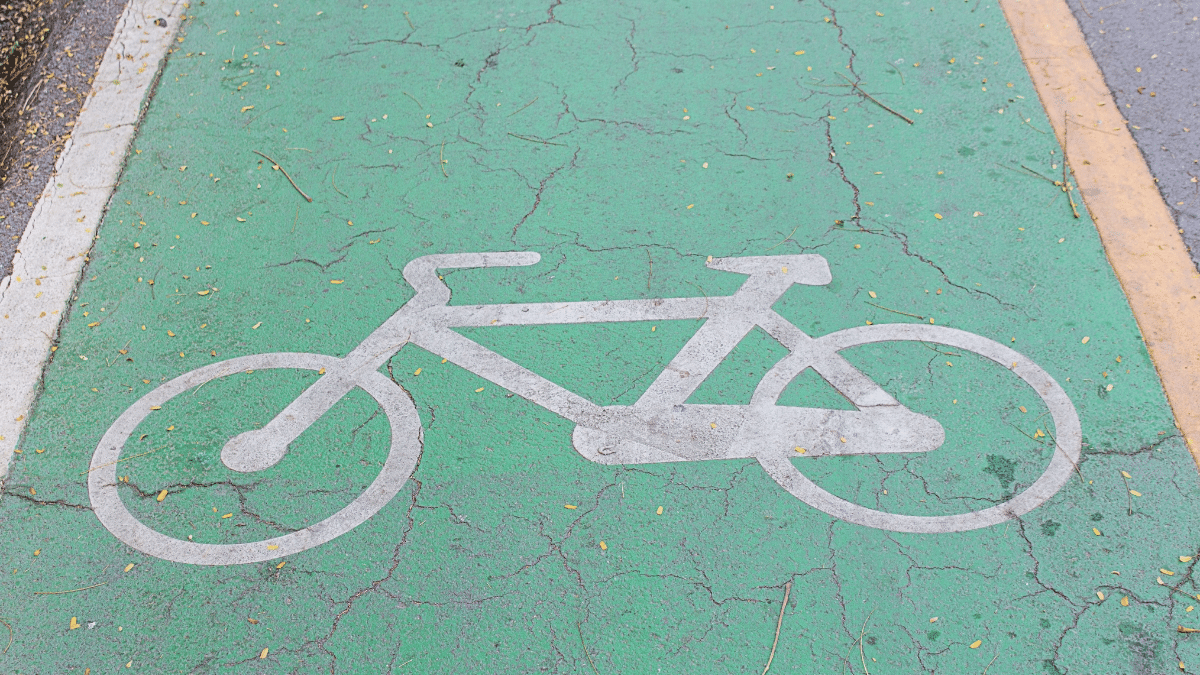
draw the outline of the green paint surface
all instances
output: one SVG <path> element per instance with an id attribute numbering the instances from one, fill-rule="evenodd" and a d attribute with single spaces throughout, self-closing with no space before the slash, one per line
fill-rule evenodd
<path id="1" fill-rule="evenodd" d="M 195 2 L 141 127 L 0 500 L 0 615 L 14 631 L 0 668 L 12 673 L 153 672 L 761 672 L 770 654 L 785 584 L 791 584 L 772 672 L 1166 673 L 1200 664 L 1200 646 L 1174 628 L 1189 623 L 1200 529 L 1189 517 L 1199 484 L 1136 326 L 1087 216 L 1076 220 L 1060 190 L 1019 167 L 1061 178 L 1061 155 L 999 9 L 990 3 L 918 5 L 681 3 L 348 3 Z M 422 350 L 407 346 L 384 369 L 414 397 L 425 433 L 419 469 L 387 507 L 347 535 L 284 560 L 224 568 L 170 564 L 122 545 L 91 514 L 84 475 L 99 438 L 121 412 L 162 382 L 219 359 L 278 350 L 344 355 L 413 295 L 399 270 L 421 254 L 533 249 L 544 257 L 537 267 L 445 272 L 457 304 L 730 295 L 744 277 L 705 268 L 706 257 L 817 252 L 830 261 L 832 284 L 791 289 L 774 308 L 814 337 L 869 322 L 934 322 L 993 338 L 1034 359 L 1065 387 L 1081 415 L 1085 452 L 1077 475 L 1047 503 L 1020 519 L 972 533 L 902 535 L 839 522 L 782 491 L 753 460 L 606 467 L 586 462 L 571 446 L 572 423 Z M 251 476 L 226 470 L 217 455 L 226 438 L 267 422 L 318 375 L 277 369 L 231 376 L 184 394 L 145 422 L 123 451 L 121 496 L 139 520 L 167 535 L 214 543 L 257 541 L 312 524 L 352 501 L 376 475 L 391 442 L 386 420 L 370 397 L 356 390 L 303 435 L 280 465 Z M 1037 395 L 1002 367 L 943 345 L 906 342 L 858 346 L 843 354 L 909 408 L 941 421 L 948 440 L 931 454 L 795 459 L 803 473 L 841 498 L 896 514 L 933 515 L 975 511 L 1006 500 L 1040 477 L 1053 453 L 1053 430 Z M 463 334 L 603 406 L 632 404 L 700 325 L 700 321 L 461 330 Z M 735 349 L 690 402 L 742 404 L 784 349 L 757 331 Z M 808 370 L 786 390 L 780 405 L 849 408 L 840 395 Z M 314 201 L 308 204 L 254 149 L 276 158 Z M 845 77 L 915 123 L 911 125 L 850 89 Z"/>

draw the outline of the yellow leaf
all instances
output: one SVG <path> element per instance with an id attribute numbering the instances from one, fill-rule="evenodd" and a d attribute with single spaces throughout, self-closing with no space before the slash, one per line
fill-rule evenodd
<path id="1" fill-rule="evenodd" d="M 875 298 L 877 298 L 877 296 L 875 292 L 873 291 L 869 291 L 869 296 L 874 299 Z"/>
<path id="2" fill-rule="evenodd" d="M 658 515 L 662 515 L 663 511 L 663 507 L 661 506 L 659 506 L 656 511 L 657 516 Z"/>
<path id="3" fill-rule="evenodd" d="M 276 565 L 276 569 L 280 569 L 284 566 L 285 566 L 287 561 L 283 561 Z"/>
<path id="4" fill-rule="evenodd" d="M 1121 472 L 1122 476 L 1128 479 L 1130 479 L 1133 477 L 1127 472 L 1122 470 Z"/>
<path id="5" fill-rule="evenodd" d="M 131 563 L 124 568 L 124 572 L 128 572 L 132 569 L 134 568 L 135 564 Z"/>
<path id="6" fill-rule="evenodd" d="M 1179 560 L 1181 563 L 1185 563 L 1189 562 L 1194 558 L 1191 556 L 1181 556 L 1180 555 Z"/>
<path id="7" fill-rule="evenodd" d="M 573 510 L 577 509 L 577 505 L 568 504 L 563 505 L 566 509 Z"/>
<path id="8" fill-rule="evenodd" d="M 344 283 L 344 280 L 340 279 L 335 279 L 337 280 L 330 280 L 330 283 L 333 284 L 338 285 Z"/>
<path id="9" fill-rule="evenodd" d="M 971 643 L 970 648 L 972 649 L 976 649 L 981 646 L 982 642 L 982 640 L 976 640 L 975 642 Z"/>
<path id="10" fill-rule="evenodd" d="M 276 550 L 280 547 L 278 545 L 270 544 L 267 547 L 268 550 Z"/>
<path id="11" fill-rule="evenodd" d="M 206 290 L 202 291 L 197 292 L 198 295 L 204 296 L 210 293 L 212 291 Z"/>
<path id="12" fill-rule="evenodd" d="M 345 119 L 345 117 L 343 116 L 335 116 L 330 118 L 333 121 L 341 121 Z"/>
<path id="13" fill-rule="evenodd" d="M 481 387 L 477 389 L 474 391 L 477 393 L 484 391 L 484 387 Z"/>
<path id="14" fill-rule="evenodd" d="M 1027 413 L 1027 409 L 1023 406 L 1019 406 L 1018 410 L 1019 409 L 1022 413 Z"/>
<path id="15" fill-rule="evenodd" d="M 233 514 L 232 513 L 228 513 L 221 516 L 222 519 L 226 519 L 231 518 Z"/>
<path id="16" fill-rule="evenodd" d="M 419 368 L 414 371 L 414 375 L 418 375 L 422 372 L 422 368 Z"/>
<path id="17" fill-rule="evenodd" d="M 1168 576 L 1173 576 L 1175 573 L 1166 569 L 1162 568 L 1160 568 L 1160 572 Z"/>
<path id="18" fill-rule="evenodd" d="M 1081 343 L 1083 344 L 1087 344 L 1090 339 L 1090 337 L 1086 336 L 1082 338 Z"/>
<path id="19" fill-rule="evenodd" d="M 261 650 L 259 657 L 260 659 L 264 659 L 268 656 L 269 648 L 265 647 Z"/>
<path id="20" fill-rule="evenodd" d="M 936 219 L 940 220 L 944 218 L 943 217 L 940 213 L 935 213 L 934 215 Z"/>
<path id="21" fill-rule="evenodd" d="M 1097 536 L 1101 536 L 1101 532 L 1096 528 L 1092 528 L 1093 533 Z"/>
<path id="22" fill-rule="evenodd" d="M 168 494 L 168 490 L 164 489 L 157 495 L 156 499 L 158 502 L 162 502 Z"/>
<path id="23" fill-rule="evenodd" d="M 1129 606 L 1129 600 L 1128 596 L 1124 596 L 1120 601 L 1121 605 L 1126 607 Z"/>
<path id="24" fill-rule="evenodd" d="M 70 620 L 69 629 L 72 630 L 82 627 L 77 621 L 77 617 L 73 616 Z"/>
<path id="25" fill-rule="evenodd" d="M 1098 596 L 1099 600 L 1103 601 L 1105 598 L 1103 592 L 1097 591 L 1096 595 Z"/>
<path id="26" fill-rule="evenodd" d="M 607 550 L 607 546 L 605 542 L 600 540 L 599 545 L 602 551 L 603 550 Z"/>
<path id="27" fill-rule="evenodd" d="M 802 55 L 806 53 L 806 51 L 804 50 L 800 50 L 795 52 L 794 51 L 794 55 Z"/>
<path id="28" fill-rule="evenodd" d="M 931 617 L 929 620 L 930 623 L 934 623 L 934 622 L 938 621 L 939 617 Z"/>

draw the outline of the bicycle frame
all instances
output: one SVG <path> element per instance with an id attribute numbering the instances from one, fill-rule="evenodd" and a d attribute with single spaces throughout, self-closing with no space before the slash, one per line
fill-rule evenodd
<path id="1" fill-rule="evenodd" d="M 759 456 L 767 445 L 773 452 L 799 450 L 810 456 L 891 452 L 916 452 L 936 449 L 945 437 L 937 422 L 909 411 L 834 351 L 820 350 L 816 341 L 771 309 L 792 284 L 823 285 L 832 280 L 827 262 L 819 255 L 802 255 L 709 259 L 709 268 L 749 275 L 740 288 L 731 296 L 458 306 L 449 306 L 450 292 L 437 269 L 532 265 L 541 258 L 534 252 L 432 255 L 413 260 L 404 269 L 404 277 L 418 293 L 265 427 L 232 438 L 221 454 L 226 464 L 238 471 L 257 471 L 278 462 L 291 442 L 355 386 L 363 373 L 377 370 L 406 344 L 412 343 L 576 423 L 575 447 L 586 459 L 603 463 L 642 463 Z M 575 394 L 452 330 L 452 328 L 678 320 L 705 319 L 704 323 L 633 406 L 603 407 Z M 860 409 L 855 411 L 776 407 L 773 402 L 787 385 L 760 387 L 751 405 L 683 405 L 686 400 L 748 333 L 758 325 L 792 353 L 789 359 L 802 358 Z"/>

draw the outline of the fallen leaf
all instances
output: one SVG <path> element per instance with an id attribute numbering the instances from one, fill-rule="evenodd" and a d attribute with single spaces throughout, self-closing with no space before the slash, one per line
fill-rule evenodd
<path id="1" fill-rule="evenodd" d="M 976 649 L 981 646 L 982 642 L 982 640 L 977 640 L 969 645 L 971 649 Z"/>
<path id="2" fill-rule="evenodd" d="M 564 504 L 564 508 L 572 510 L 578 509 L 576 505 L 568 504 Z"/>
<path id="3" fill-rule="evenodd" d="M 69 630 L 73 630 L 82 627 L 77 621 L 77 617 L 73 616 L 70 618 Z"/>
<path id="4" fill-rule="evenodd" d="M 267 656 L 270 648 L 264 647 L 260 653 L 259 658 L 264 660 Z"/>
<path id="5" fill-rule="evenodd" d="M 1126 607 L 1129 606 L 1129 600 L 1128 596 L 1124 596 L 1120 601 L 1121 605 Z"/>
<path id="6" fill-rule="evenodd" d="M 168 490 L 164 489 L 158 494 L 157 498 L 156 496 L 156 501 L 161 502 L 164 500 L 168 493 Z"/>

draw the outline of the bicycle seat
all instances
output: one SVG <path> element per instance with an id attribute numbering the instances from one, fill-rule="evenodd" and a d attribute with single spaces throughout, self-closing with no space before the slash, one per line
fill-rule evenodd
<path id="1" fill-rule="evenodd" d="M 798 255 L 757 256 L 714 258 L 706 263 L 708 268 L 753 276 L 764 275 L 774 276 L 781 275 L 781 279 L 795 284 L 812 285 L 824 285 L 830 283 L 832 276 L 828 263 L 823 256 L 815 254 L 802 254 Z"/>

